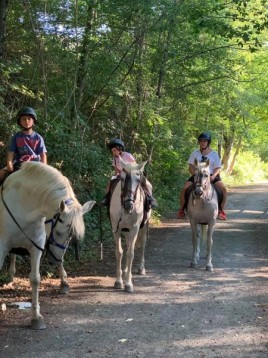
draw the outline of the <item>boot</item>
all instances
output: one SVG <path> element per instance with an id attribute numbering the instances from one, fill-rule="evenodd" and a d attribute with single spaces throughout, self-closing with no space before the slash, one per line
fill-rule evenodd
<path id="1" fill-rule="evenodd" d="M 105 194 L 105 195 L 101 201 L 101 205 L 106 207 L 109 206 L 109 193 Z"/>
<path id="2" fill-rule="evenodd" d="M 156 208 L 158 205 L 157 201 L 156 200 L 153 196 L 149 196 L 148 198 L 149 200 L 149 204 L 152 209 Z"/>

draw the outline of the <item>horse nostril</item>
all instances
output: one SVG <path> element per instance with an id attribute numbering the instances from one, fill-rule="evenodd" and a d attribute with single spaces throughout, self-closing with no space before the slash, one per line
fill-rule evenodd
<path id="1" fill-rule="evenodd" d="M 130 211 L 133 210 L 133 202 L 132 201 L 128 201 L 124 203 L 124 208 L 126 211 Z"/>

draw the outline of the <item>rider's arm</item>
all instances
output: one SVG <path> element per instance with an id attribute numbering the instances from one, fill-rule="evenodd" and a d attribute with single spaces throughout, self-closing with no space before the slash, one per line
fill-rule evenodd
<path id="1" fill-rule="evenodd" d="M 193 174 L 194 176 L 194 165 L 190 164 L 189 165 L 189 170 L 192 176 Z"/>
<path id="2" fill-rule="evenodd" d="M 220 174 L 220 168 L 215 168 L 212 175 L 211 176 L 211 180 L 214 180 L 216 176 Z"/>
<path id="3" fill-rule="evenodd" d="M 13 165 L 14 155 L 15 153 L 11 151 L 9 151 L 7 155 L 7 170 L 8 172 L 12 172 L 13 170 Z"/>
<path id="4" fill-rule="evenodd" d="M 40 159 L 42 163 L 47 164 L 47 156 L 46 152 L 40 154 Z"/>

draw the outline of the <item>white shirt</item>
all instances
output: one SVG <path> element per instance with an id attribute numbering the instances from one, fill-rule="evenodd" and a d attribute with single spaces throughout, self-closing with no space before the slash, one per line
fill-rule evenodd
<path id="1" fill-rule="evenodd" d="M 195 158 L 198 162 L 202 161 L 202 156 L 208 159 L 209 159 L 210 164 L 209 166 L 210 170 L 210 174 L 214 174 L 213 173 L 216 168 L 221 168 L 221 161 L 217 152 L 213 150 L 208 154 L 204 155 L 201 153 L 200 149 L 196 149 L 198 150 L 193 151 L 190 156 L 188 160 L 188 163 L 194 165 Z"/>

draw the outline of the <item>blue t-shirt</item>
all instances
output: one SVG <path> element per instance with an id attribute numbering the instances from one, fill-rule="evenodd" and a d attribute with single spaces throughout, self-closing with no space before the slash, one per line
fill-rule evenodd
<path id="1" fill-rule="evenodd" d="M 40 154 L 47 152 L 42 136 L 35 132 L 32 132 L 32 134 L 26 134 L 19 132 L 12 137 L 11 142 L 9 149 L 10 151 L 15 153 L 14 160 L 16 164 L 16 162 L 35 161 L 40 161 Z"/>

